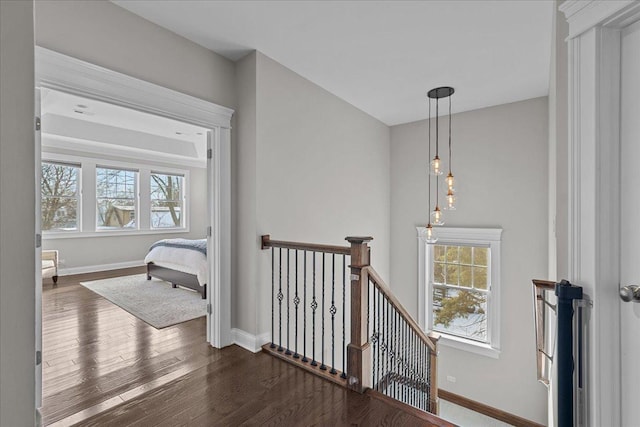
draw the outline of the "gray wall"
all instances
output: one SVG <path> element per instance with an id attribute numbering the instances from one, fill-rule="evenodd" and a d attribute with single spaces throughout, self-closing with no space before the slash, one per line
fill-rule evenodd
<path id="1" fill-rule="evenodd" d="M 234 301 L 232 316 L 232 326 L 253 333 L 257 331 L 256 319 L 257 301 L 257 239 L 256 204 L 257 130 L 256 111 L 257 53 L 253 52 L 236 63 L 236 79 L 238 103 L 238 109 L 235 117 L 237 124 L 235 129 L 236 141 L 232 148 L 232 189 L 234 214 L 232 227 L 234 232 L 232 266 L 235 277 L 232 288 L 232 301 Z"/>
<path id="2" fill-rule="evenodd" d="M 456 212 L 445 211 L 446 225 L 454 227 L 503 227 L 501 287 L 501 354 L 498 360 L 440 345 L 438 377 L 441 388 L 538 422 L 546 423 L 546 388 L 536 381 L 535 348 L 531 294 L 531 279 L 547 276 L 547 101 L 545 97 L 453 115 L 453 143 L 456 184 L 458 199 Z M 416 226 L 426 224 L 429 211 L 426 198 L 428 156 L 426 139 L 427 120 L 391 127 L 391 287 L 412 314 L 417 315 L 418 270 Z M 446 382 L 447 375 L 457 377 L 457 383 Z"/>
<path id="3" fill-rule="evenodd" d="M 0 1 L 0 193 L 2 197 L 0 207 L 0 426 L 20 427 L 33 425 L 35 421 L 35 254 L 34 244 L 35 228 L 35 207 L 34 88 L 33 3 L 26 1 Z"/>
<path id="4" fill-rule="evenodd" d="M 44 47 L 119 72 L 231 108 L 235 107 L 234 74 L 234 63 L 221 56 L 105 0 L 85 1 L 48 0 L 35 2 L 36 45 Z"/>
<path id="5" fill-rule="evenodd" d="M 238 261 L 245 271 L 239 271 L 238 298 L 257 307 L 257 312 L 241 311 L 236 312 L 236 325 L 251 333 L 266 333 L 270 324 L 270 259 L 268 252 L 259 250 L 260 234 L 270 234 L 275 239 L 346 245 L 344 238 L 349 235 L 371 235 L 375 237 L 372 252 L 373 263 L 383 276 L 388 278 L 389 215 L 389 128 L 380 122 L 260 53 L 253 53 L 238 63 L 239 111 L 238 144 L 239 156 L 237 205 Z"/>
<path id="6" fill-rule="evenodd" d="M 556 278 L 560 280 L 568 277 L 569 250 L 568 227 L 568 203 L 569 199 L 568 186 L 569 175 L 567 166 L 569 162 L 568 129 L 568 47 L 566 39 L 568 35 L 568 24 L 563 13 L 556 8 L 562 2 L 556 1 L 554 26 L 552 67 L 550 81 L 554 82 L 549 94 L 550 112 L 550 148 L 555 154 L 556 173 L 555 192 L 556 199 L 555 203 L 556 271 Z"/>

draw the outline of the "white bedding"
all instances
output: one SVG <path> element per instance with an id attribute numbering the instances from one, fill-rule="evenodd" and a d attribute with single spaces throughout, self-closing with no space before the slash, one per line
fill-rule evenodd
<path id="1" fill-rule="evenodd" d="M 187 249 L 171 247 L 158 246 L 151 249 L 144 260 L 145 264 L 151 262 L 157 265 L 190 274 L 196 275 L 201 286 L 207 283 L 207 259 L 205 255 L 197 251 Z"/>

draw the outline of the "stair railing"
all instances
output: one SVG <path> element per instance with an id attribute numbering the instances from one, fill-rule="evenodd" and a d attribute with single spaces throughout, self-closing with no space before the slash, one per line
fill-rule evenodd
<path id="1" fill-rule="evenodd" d="M 437 381 L 437 335 L 426 335 L 376 272 L 370 265 L 370 237 L 346 237 L 351 246 L 333 246 L 271 240 L 266 234 L 262 239 L 262 249 L 271 249 L 271 300 L 272 304 L 271 341 L 263 346 L 264 351 L 360 393 L 371 390 L 428 412 L 438 414 Z"/>
<path id="2" fill-rule="evenodd" d="M 371 373 L 373 390 L 420 409 L 434 414 L 438 414 L 437 379 L 437 343 L 439 336 L 435 334 L 426 335 L 397 299 L 373 268 L 369 266 L 360 271 L 368 288 L 368 298 L 370 309 L 368 329 L 372 351 L 372 365 Z"/>
<path id="3" fill-rule="evenodd" d="M 262 239 L 262 249 L 270 249 L 272 270 L 271 281 L 271 342 L 264 345 L 263 350 L 343 386 L 347 384 L 347 363 L 346 350 L 349 339 L 349 293 L 347 273 L 350 262 L 351 248 L 347 246 L 323 245 L 272 240 L 266 234 Z"/>

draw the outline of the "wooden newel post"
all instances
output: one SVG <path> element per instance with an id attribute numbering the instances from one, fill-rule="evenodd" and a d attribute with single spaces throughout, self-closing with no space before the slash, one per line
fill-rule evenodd
<path id="1" fill-rule="evenodd" d="M 440 337 L 439 334 L 432 333 L 427 336 L 433 344 L 437 351 L 431 351 L 430 354 L 430 393 L 429 412 L 438 415 L 439 411 L 439 407 L 437 371 L 437 355 L 438 341 Z"/>
<path id="2" fill-rule="evenodd" d="M 347 374 L 349 388 L 360 393 L 371 387 L 371 377 L 372 357 L 368 334 L 367 314 L 368 306 L 368 276 L 361 270 L 370 264 L 370 250 L 367 242 L 372 241 L 373 237 L 347 237 L 346 239 L 351 245 L 351 306 L 351 341 L 347 347 Z"/>

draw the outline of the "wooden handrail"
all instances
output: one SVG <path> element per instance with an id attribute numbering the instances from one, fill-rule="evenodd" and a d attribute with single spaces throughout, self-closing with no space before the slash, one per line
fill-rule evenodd
<path id="1" fill-rule="evenodd" d="M 543 280 L 537 279 L 533 279 L 532 281 L 534 286 L 538 288 L 541 288 L 545 290 L 549 290 L 551 291 L 555 290 L 555 288 L 556 282 L 552 281 Z"/>
<path id="2" fill-rule="evenodd" d="M 269 235 L 262 235 L 262 244 L 261 249 L 276 248 L 281 248 L 310 251 L 315 252 L 328 253 L 346 255 L 350 255 L 352 249 L 348 246 L 327 245 L 307 243 L 286 241 L 271 240 Z"/>
<path id="3" fill-rule="evenodd" d="M 396 297 L 388 286 L 371 266 L 367 266 L 362 269 L 362 274 L 366 274 L 374 285 L 385 297 L 409 326 L 416 334 L 429 348 L 433 352 L 437 351 L 435 343 L 439 340 L 440 336 L 439 334 L 432 332 L 427 335 L 421 328 Z"/>

